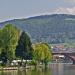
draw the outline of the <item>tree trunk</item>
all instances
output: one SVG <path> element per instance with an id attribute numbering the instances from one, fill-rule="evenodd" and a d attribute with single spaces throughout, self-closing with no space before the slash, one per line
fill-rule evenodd
<path id="1" fill-rule="evenodd" d="M 27 59 L 24 64 L 25 69 L 27 64 Z"/>
<path id="2" fill-rule="evenodd" d="M 45 62 L 45 71 L 47 68 L 47 62 Z"/>
<path id="3" fill-rule="evenodd" d="M 21 60 L 20 66 L 23 66 L 23 57 Z"/>

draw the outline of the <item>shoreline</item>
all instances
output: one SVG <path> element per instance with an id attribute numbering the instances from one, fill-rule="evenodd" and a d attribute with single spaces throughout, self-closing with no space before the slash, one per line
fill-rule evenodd
<path id="1" fill-rule="evenodd" d="M 1 69 L 0 67 L 0 71 L 3 70 L 18 70 L 18 67 L 2 67 Z"/>
<path id="2" fill-rule="evenodd" d="M 27 66 L 25 67 L 2 67 L 1 66 L 0 71 L 5 70 L 17 70 L 28 69 L 35 67 L 33 66 Z"/>

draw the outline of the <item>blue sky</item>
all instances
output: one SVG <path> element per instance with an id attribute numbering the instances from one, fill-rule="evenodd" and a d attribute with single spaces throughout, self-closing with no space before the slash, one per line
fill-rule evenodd
<path id="1" fill-rule="evenodd" d="M 17 18 L 25 18 L 26 17 L 38 15 L 45 14 L 60 13 L 62 13 L 75 14 L 75 0 L 0 0 L 0 22 L 6 20 Z"/>

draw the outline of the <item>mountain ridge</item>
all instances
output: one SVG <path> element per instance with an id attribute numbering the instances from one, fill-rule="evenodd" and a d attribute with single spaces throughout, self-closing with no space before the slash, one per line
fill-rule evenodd
<path id="1" fill-rule="evenodd" d="M 6 24 L 12 24 L 16 26 L 22 30 L 26 31 L 30 36 L 33 43 L 38 42 L 45 42 L 54 44 L 59 43 L 71 42 L 69 41 L 74 42 L 75 42 L 74 39 L 75 41 L 75 22 L 74 18 L 75 20 L 75 15 L 63 14 L 53 14 L 51 15 L 44 15 L 38 16 L 27 18 L 23 19 L 25 18 L 21 19 L 16 19 L 10 20 L 3 22 L 0 23 L 0 27 L 2 27 Z M 72 19 L 74 20 L 68 20 L 69 18 Z"/>

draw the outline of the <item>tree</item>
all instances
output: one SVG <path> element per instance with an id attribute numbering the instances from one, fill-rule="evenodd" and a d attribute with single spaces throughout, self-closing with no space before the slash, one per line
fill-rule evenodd
<path id="1" fill-rule="evenodd" d="M 2 65 L 6 65 L 7 61 L 7 55 L 6 51 L 2 50 L 0 57 L 0 58 L 2 61 Z"/>
<path id="2" fill-rule="evenodd" d="M 15 56 L 15 49 L 18 42 L 19 37 L 20 33 L 20 31 L 14 26 L 10 24 L 6 24 L 8 25 L 4 25 L 6 26 L 2 28 L 0 32 L 0 42 L 1 54 L 1 58 L 3 61 L 4 56 L 2 55 L 7 54 L 5 56 L 6 60 L 6 64 L 8 61 L 11 62 Z"/>
<path id="3" fill-rule="evenodd" d="M 34 60 L 39 62 L 43 62 L 45 65 L 45 67 L 50 60 L 51 62 L 52 56 L 51 48 L 45 43 L 37 43 L 39 44 L 34 44 L 33 47 L 34 50 L 33 54 L 33 58 Z"/>
<path id="4" fill-rule="evenodd" d="M 26 60 L 30 59 L 28 60 L 32 59 L 32 50 L 33 52 L 30 39 L 28 35 L 26 35 L 28 34 L 23 31 L 21 34 L 20 38 L 18 42 L 18 46 L 17 44 L 15 55 L 17 55 L 15 56 L 21 58 L 22 62 L 24 58 Z"/>

